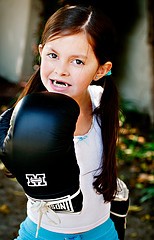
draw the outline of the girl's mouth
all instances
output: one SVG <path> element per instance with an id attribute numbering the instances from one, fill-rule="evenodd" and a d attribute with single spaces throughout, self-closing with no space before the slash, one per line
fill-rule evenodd
<path id="1" fill-rule="evenodd" d="M 65 82 L 63 82 L 55 80 L 51 80 L 53 85 L 57 87 L 61 87 L 65 88 L 69 86 L 71 86 L 71 85 Z"/>

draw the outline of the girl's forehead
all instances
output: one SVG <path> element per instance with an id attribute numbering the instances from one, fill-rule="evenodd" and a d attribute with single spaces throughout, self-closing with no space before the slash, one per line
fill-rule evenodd
<path id="1" fill-rule="evenodd" d="M 71 35 L 69 35 L 63 36 L 59 35 L 49 38 L 45 45 L 49 47 L 51 46 L 60 47 L 66 48 L 67 47 L 75 49 L 75 48 L 82 49 L 83 52 L 84 48 L 86 50 L 90 48 L 92 48 L 85 33 L 83 32 L 80 33 Z"/>
<path id="2" fill-rule="evenodd" d="M 90 44 L 89 41 L 88 35 L 83 31 L 80 31 L 82 32 L 72 34 L 70 33 L 65 33 L 65 32 L 61 34 L 53 35 L 55 36 L 50 35 L 47 40 L 46 42 L 52 42 L 56 40 L 63 41 L 64 39 L 71 40 L 79 41 L 80 39 L 80 42 L 85 42 L 83 43 L 87 44 L 85 43 Z"/>

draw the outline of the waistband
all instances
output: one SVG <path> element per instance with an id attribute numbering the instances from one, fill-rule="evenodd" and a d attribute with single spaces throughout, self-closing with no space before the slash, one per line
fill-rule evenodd
<path id="1" fill-rule="evenodd" d="M 48 222 L 52 225 L 59 225 L 61 221 L 59 217 L 58 216 L 57 212 L 71 212 L 69 213 L 78 212 L 74 210 L 78 208 L 75 207 L 76 203 L 72 201 L 74 201 L 74 199 L 76 199 L 75 201 L 79 201 L 79 197 L 81 201 L 81 198 L 82 196 L 80 188 L 79 188 L 77 192 L 76 192 L 72 195 L 68 195 L 60 198 L 52 199 L 46 199 L 40 200 L 42 199 L 36 199 L 31 197 L 26 194 L 26 195 L 30 202 L 30 208 L 34 209 L 33 210 L 38 212 L 37 226 L 36 233 L 36 239 L 41 225 L 42 217 L 44 215 L 46 215 Z"/>
<path id="2" fill-rule="evenodd" d="M 29 232 L 30 233 L 32 238 L 25 238 L 28 239 L 36 239 L 38 238 L 40 240 L 48 239 L 61 240 L 70 240 L 75 239 L 73 240 L 81 239 L 90 240 L 99 239 L 99 236 L 103 238 L 103 240 L 118 240 L 117 234 L 113 223 L 111 219 L 109 218 L 106 222 L 99 226 L 93 229 L 83 233 L 75 234 L 67 234 L 52 232 L 42 228 L 39 229 L 39 233 L 37 238 L 35 238 L 35 233 L 38 225 L 33 222 L 27 217 L 25 221 L 21 224 L 21 228 L 20 231 L 21 233 L 23 228 L 25 232 Z"/>

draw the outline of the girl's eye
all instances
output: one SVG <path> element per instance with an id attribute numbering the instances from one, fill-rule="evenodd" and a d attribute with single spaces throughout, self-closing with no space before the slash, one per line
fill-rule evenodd
<path id="1" fill-rule="evenodd" d="M 83 61 L 79 60 L 80 59 L 75 59 L 74 62 L 78 65 L 84 65 Z"/>
<path id="2" fill-rule="evenodd" d="M 47 55 L 51 58 L 57 58 L 57 55 L 54 53 L 50 53 Z"/>

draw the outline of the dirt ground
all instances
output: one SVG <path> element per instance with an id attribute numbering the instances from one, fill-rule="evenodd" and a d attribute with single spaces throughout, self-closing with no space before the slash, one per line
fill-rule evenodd
<path id="1" fill-rule="evenodd" d="M 13 240 L 17 236 L 17 232 L 20 224 L 24 219 L 26 215 L 26 198 L 20 186 L 15 180 L 9 179 L 5 175 L 2 169 L 2 165 L 1 163 L 0 174 L 0 240 Z M 154 227 L 149 220 L 149 215 L 151 211 L 151 203 L 147 201 L 141 208 L 134 211 L 130 211 L 127 218 L 127 227 L 125 240 L 135 239 L 136 240 L 154 240 L 154 230 L 153 232 Z M 132 198 L 132 205 L 134 201 Z"/>
<path id="2" fill-rule="evenodd" d="M 25 209 L 26 203 L 26 199 L 23 192 L 21 187 L 20 186 L 16 181 L 12 179 L 8 179 L 4 174 L 3 170 L 0 170 L 0 240 L 11 240 L 15 237 L 21 221 L 25 218 L 26 214 L 26 207 Z"/>

